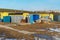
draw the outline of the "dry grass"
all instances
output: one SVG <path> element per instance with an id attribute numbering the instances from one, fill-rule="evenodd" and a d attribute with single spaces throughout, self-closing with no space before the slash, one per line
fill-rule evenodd
<path id="1" fill-rule="evenodd" d="M 55 27 L 57 23 L 51 22 L 53 23 L 47 24 L 49 23 L 40 24 L 42 23 L 37 23 L 29 25 L 16 25 L 16 26 L 11 23 L 0 23 L 2 25 L 8 25 L 10 27 L 15 28 L 13 29 L 23 30 L 31 32 L 36 32 L 36 34 L 41 34 L 53 36 L 58 35 L 60 35 L 59 33 L 55 32 L 49 32 L 48 30 L 42 31 L 38 31 L 36 30 L 40 29 L 44 28 L 42 29 L 51 28 Z M 33 40 L 33 35 L 30 35 L 26 34 L 28 35 L 20 33 L 12 30 L 0 28 L 0 33 L 3 32 L 6 34 L 6 37 L 12 37 L 19 38 L 23 38 L 23 37 L 27 38 L 31 37 Z M 60 28 L 60 25 L 58 25 L 57 24 L 58 28 Z"/>

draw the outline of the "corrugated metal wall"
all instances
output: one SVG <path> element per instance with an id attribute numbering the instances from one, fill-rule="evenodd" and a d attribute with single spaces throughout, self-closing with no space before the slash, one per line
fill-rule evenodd
<path id="1" fill-rule="evenodd" d="M 11 22 L 14 23 L 20 23 L 21 19 L 23 19 L 23 16 L 18 15 L 20 16 L 15 15 L 11 15 Z"/>

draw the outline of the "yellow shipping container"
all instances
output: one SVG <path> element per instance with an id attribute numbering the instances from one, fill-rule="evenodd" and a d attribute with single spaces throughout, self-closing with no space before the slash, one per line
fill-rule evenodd
<path id="1" fill-rule="evenodd" d="M 53 14 L 40 14 L 41 17 L 50 16 L 50 17 L 53 21 Z"/>
<path id="2" fill-rule="evenodd" d="M 22 19 L 24 19 L 30 14 L 28 13 L 23 13 L 24 18 Z"/>
<path id="3" fill-rule="evenodd" d="M 8 12 L 2 12 L 1 14 L 1 18 L 2 20 L 4 16 L 8 16 Z"/>
<path id="4" fill-rule="evenodd" d="M 50 16 L 52 19 L 53 21 L 53 14 L 50 14 Z"/>

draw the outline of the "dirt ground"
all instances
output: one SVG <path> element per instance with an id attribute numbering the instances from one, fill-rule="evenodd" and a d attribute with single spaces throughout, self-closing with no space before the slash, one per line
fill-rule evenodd
<path id="1" fill-rule="evenodd" d="M 58 22 L 50 22 L 52 23 L 47 24 L 49 23 L 43 23 L 45 24 L 38 23 L 26 25 L 21 25 L 10 23 L 0 23 L 0 25 L 3 25 L 4 27 L 4 25 L 15 29 L 22 30 L 30 32 L 35 32 L 35 34 L 41 34 L 53 36 L 58 35 L 60 35 L 60 33 L 56 32 L 50 32 L 49 33 L 48 28 L 56 28 L 54 27 L 60 28 L 60 23 Z M 33 34 L 28 34 L 20 33 L 16 31 L 10 30 L 11 29 L 0 28 L 0 33 L 5 33 L 6 35 L 6 37 L 10 37 L 21 38 L 30 38 L 30 40 L 32 40 L 34 38 Z M 40 29 L 44 29 L 45 30 L 40 30 Z"/>

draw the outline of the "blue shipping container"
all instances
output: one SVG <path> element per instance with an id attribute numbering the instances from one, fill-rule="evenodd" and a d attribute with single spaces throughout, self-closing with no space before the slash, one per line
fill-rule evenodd
<path id="1" fill-rule="evenodd" d="M 11 17 L 9 16 L 4 16 L 3 18 L 3 22 L 10 23 L 11 21 Z"/>
<path id="2" fill-rule="evenodd" d="M 33 20 L 35 21 L 39 19 L 39 15 L 35 14 L 33 16 Z"/>
<path id="3" fill-rule="evenodd" d="M 30 13 L 29 18 L 28 20 L 30 21 L 28 22 L 32 24 L 34 22 L 33 17 L 32 13 L 31 15 Z"/>

